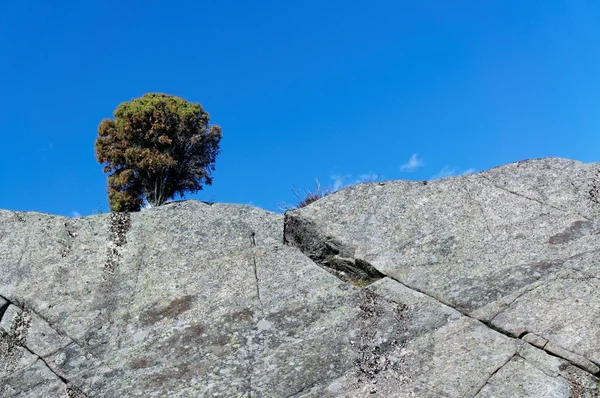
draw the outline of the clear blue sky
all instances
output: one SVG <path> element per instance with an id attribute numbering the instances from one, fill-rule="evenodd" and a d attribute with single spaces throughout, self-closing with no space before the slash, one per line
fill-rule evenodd
<path id="1" fill-rule="evenodd" d="M 213 185 L 188 198 L 250 204 L 277 212 L 282 203 L 294 203 L 293 189 L 313 188 L 317 177 L 323 186 L 343 186 L 377 174 L 379 179 L 426 179 L 484 169 L 528 158 L 558 156 L 589 162 L 600 160 L 600 2 L 596 0 L 410 1 L 321 1 L 186 1 L 63 1 L 0 1 L 0 144 L 0 208 L 68 215 L 87 215 L 107 210 L 106 179 L 93 155 L 98 123 L 111 115 L 118 104 L 149 92 L 163 92 L 201 103 L 223 129 L 222 152 L 217 159 Z"/>

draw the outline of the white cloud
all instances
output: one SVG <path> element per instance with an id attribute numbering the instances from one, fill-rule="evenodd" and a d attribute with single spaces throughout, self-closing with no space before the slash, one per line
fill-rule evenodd
<path id="1" fill-rule="evenodd" d="M 358 181 L 356 182 L 373 182 L 379 179 L 380 175 L 379 174 L 371 173 L 366 173 L 358 176 Z"/>
<path id="2" fill-rule="evenodd" d="M 347 174 L 345 175 L 331 175 L 330 178 L 334 181 L 332 191 L 336 191 L 348 185 L 349 185 L 346 181 L 351 178 L 351 174 Z"/>
<path id="3" fill-rule="evenodd" d="M 445 165 L 441 170 L 430 178 L 431 179 L 433 180 L 453 176 L 457 174 L 457 168 L 451 168 L 449 165 Z"/>
<path id="4" fill-rule="evenodd" d="M 372 182 L 377 180 L 380 178 L 380 174 L 373 173 L 369 172 L 370 173 L 364 173 L 354 178 L 351 174 L 339 175 L 331 175 L 330 178 L 334 181 L 332 191 L 337 191 L 343 188 L 356 184 L 363 182 Z"/>
<path id="5" fill-rule="evenodd" d="M 77 217 L 81 217 L 81 215 L 77 210 L 73 210 L 72 213 L 72 217 L 77 218 Z"/>
<path id="6" fill-rule="evenodd" d="M 464 171 L 461 171 L 461 169 L 456 167 L 450 167 L 449 165 L 445 165 L 439 172 L 429 178 L 432 180 L 449 177 L 459 175 L 466 175 L 475 172 L 475 168 L 470 168 Z"/>
<path id="7" fill-rule="evenodd" d="M 407 163 L 400 166 L 400 170 L 403 171 L 408 172 L 416 170 L 416 169 L 425 165 L 423 159 L 418 158 L 418 154 L 416 153 L 412 155 Z"/>

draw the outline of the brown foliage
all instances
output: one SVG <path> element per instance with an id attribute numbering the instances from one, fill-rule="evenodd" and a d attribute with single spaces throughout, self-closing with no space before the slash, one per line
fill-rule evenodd
<path id="1" fill-rule="evenodd" d="M 111 211 L 138 211 L 146 200 L 153 206 L 158 206 L 177 195 L 183 196 L 185 192 L 196 192 L 202 189 L 202 184 L 211 185 L 215 159 L 219 152 L 219 145 L 222 134 L 220 126 L 209 126 L 210 117 L 201 106 L 170 95 L 150 93 L 131 101 L 120 104 L 114 112 L 114 119 L 105 119 L 100 123 L 95 147 L 97 161 L 104 165 L 103 171 L 110 174 L 108 178 L 108 194 Z"/>

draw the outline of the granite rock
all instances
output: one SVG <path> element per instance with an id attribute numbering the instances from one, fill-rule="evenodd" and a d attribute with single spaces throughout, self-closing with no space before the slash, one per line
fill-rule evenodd
<path id="1" fill-rule="evenodd" d="M 475 174 L 425 182 L 397 181 L 358 184 L 283 215 L 249 206 L 182 201 L 136 213 L 111 213 L 73 219 L 37 213 L 0 211 L 0 395 L 8 397 L 364 397 L 599 397 L 600 289 L 600 206 L 597 194 L 598 165 L 554 158 L 521 161 Z"/>

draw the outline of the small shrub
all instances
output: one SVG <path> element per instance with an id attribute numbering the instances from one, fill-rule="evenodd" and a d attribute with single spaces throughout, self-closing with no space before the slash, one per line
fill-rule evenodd
<path id="1" fill-rule="evenodd" d="M 111 212 L 140 211 L 147 202 L 153 207 L 162 205 L 177 195 L 183 197 L 186 192 L 196 193 L 212 183 L 212 174 L 216 157 L 220 152 L 219 148 L 222 132 L 219 126 L 210 124 L 210 115 L 197 103 L 192 103 L 175 96 L 157 93 L 150 93 L 138 98 L 120 104 L 114 112 L 114 119 L 103 119 L 98 128 L 98 136 L 95 143 L 95 152 L 98 162 L 104 166 L 103 171 L 108 174 L 108 198 Z"/>
<path id="2" fill-rule="evenodd" d="M 301 208 L 306 206 L 312 203 L 317 200 L 322 198 L 332 193 L 330 189 L 321 189 L 320 183 L 318 179 L 315 179 L 316 183 L 316 187 L 315 191 L 305 190 L 303 197 L 295 188 L 292 191 L 298 200 L 298 202 L 295 206 L 295 208 Z"/>

